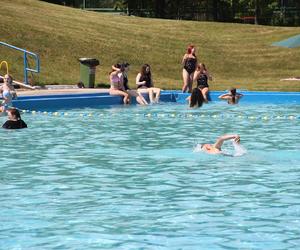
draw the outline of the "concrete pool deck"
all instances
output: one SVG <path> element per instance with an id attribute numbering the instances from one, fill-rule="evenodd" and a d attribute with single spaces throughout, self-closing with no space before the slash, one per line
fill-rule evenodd
<path id="1" fill-rule="evenodd" d="M 17 91 L 17 95 L 21 97 L 22 96 L 38 96 L 53 95 L 57 95 L 64 94 L 62 95 L 69 94 L 86 94 L 109 93 L 109 89 L 99 88 L 77 88 L 73 87 L 75 88 L 49 88 L 45 89 L 25 90 L 15 90 Z"/>

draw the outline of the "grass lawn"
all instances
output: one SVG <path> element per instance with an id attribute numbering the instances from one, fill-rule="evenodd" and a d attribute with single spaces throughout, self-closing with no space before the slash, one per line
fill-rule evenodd
<path id="1" fill-rule="evenodd" d="M 79 79 L 79 63 L 77 59 L 81 57 L 94 57 L 99 59 L 101 64 L 97 69 L 96 82 L 101 83 L 108 82 L 108 75 L 111 65 L 120 61 L 127 61 L 132 64 L 129 78 L 131 87 L 135 87 L 135 77 L 143 63 L 149 63 L 152 67 L 154 81 L 155 85 L 167 89 L 181 89 L 182 84 L 181 73 L 181 60 L 187 45 L 191 43 L 196 45 L 198 49 L 197 56 L 206 64 L 214 79 L 210 84 L 212 90 L 223 90 L 233 86 L 244 89 L 255 90 L 300 91 L 300 81 L 280 81 L 280 79 L 300 76 L 300 48 L 290 49 L 270 46 L 272 43 L 295 35 L 300 34 L 300 28 L 261 26 L 225 23 L 182 21 L 153 19 L 89 12 L 47 3 L 36 0 L 2 0 L 0 4 L 0 10 L 2 14 L 0 25 L 1 41 L 26 49 L 39 54 L 41 59 L 41 73 L 33 78 L 37 84 L 75 84 Z M 23 79 L 23 64 L 22 53 L 13 51 L 0 46 L 0 60 L 8 60 L 10 67 L 10 71 L 18 81 Z"/>

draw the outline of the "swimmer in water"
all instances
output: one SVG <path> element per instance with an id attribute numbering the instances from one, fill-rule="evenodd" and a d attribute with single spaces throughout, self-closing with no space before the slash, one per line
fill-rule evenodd
<path id="1" fill-rule="evenodd" d="M 243 94 L 239 93 L 236 92 L 236 88 L 231 88 L 229 91 L 229 93 L 223 94 L 218 97 L 220 99 L 227 100 L 228 104 L 238 104 L 239 100 L 243 97 Z"/>
<path id="2" fill-rule="evenodd" d="M 213 144 L 202 144 L 201 147 L 202 151 L 209 154 L 221 154 L 223 153 L 221 148 L 224 142 L 224 141 L 233 139 L 236 143 L 240 143 L 240 136 L 236 134 L 232 135 L 224 135 L 218 138 L 216 142 Z"/>

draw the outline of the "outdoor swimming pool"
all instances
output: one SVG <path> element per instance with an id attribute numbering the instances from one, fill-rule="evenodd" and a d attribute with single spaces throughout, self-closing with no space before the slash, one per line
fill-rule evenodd
<path id="1" fill-rule="evenodd" d="M 1 224 L 0 249 L 296 249 L 300 243 L 300 144 L 299 140 L 300 122 L 299 116 L 300 105 L 248 104 L 230 106 L 223 103 L 211 103 L 197 110 L 191 110 L 180 104 L 167 104 L 144 107 L 131 106 L 106 109 L 69 110 L 48 114 L 22 114 L 29 128 L 21 131 L 0 131 L 2 139 L 0 173 Z M 217 137 L 226 133 L 240 133 L 242 145 L 248 150 L 242 157 L 229 157 L 218 155 L 210 155 L 193 151 L 197 143 L 214 142 Z M 223 147 L 228 153 L 232 151 L 231 142 L 227 142 Z"/>

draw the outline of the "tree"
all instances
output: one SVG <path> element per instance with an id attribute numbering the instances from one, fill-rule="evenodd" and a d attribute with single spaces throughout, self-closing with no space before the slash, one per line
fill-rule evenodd
<path id="1" fill-rule="evenodd" d="M 155 0 L 154 3 L 154 7 L 155 17 L 160 18 L 165 18 L 166 10 L 166 1 L 164 0 Z"/>

